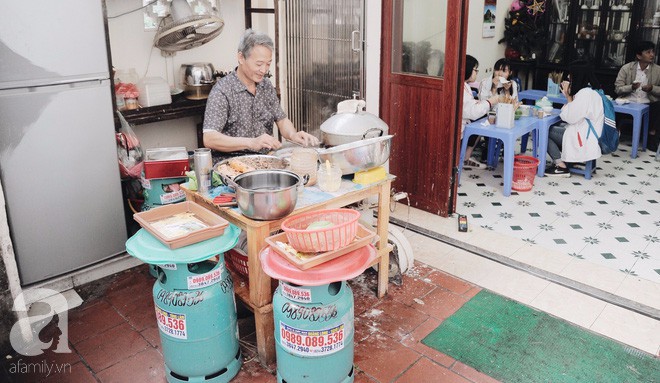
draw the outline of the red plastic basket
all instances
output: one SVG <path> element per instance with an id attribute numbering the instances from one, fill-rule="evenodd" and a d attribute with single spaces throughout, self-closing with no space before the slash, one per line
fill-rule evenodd
<path id="1" fill-rule="evenodd" d="M 300 214 L 290 217 L 282 222 L 281 227 L 285 233 L 290 245 L 300 252 L 323 252 L 332 251 L 350 244 L 356 236 L 358 220 L 360 216 L 360 212 L 350 209 L 327 209 Z M 329 221 L 333 223 L 331 227 L 307 230 L 307 227 L 312 223 L 319 221 Z"/>
<path id="2" fill-rule="evenodd" d="M 246 278 L 249 276 L 248 260 L 248 256 L 242 250 L 235 248 L 225 251 L 225 259 L 227 267 L 242 276 Z"/>
<path id="3" fill-rule="evenodd" d="M 535 176 L 537 172 L 539 163 L 539 159 L 530 156 L 518 155 L 514 157 L 512 184 L 512 189 L 518 191 L 530 191 L 533 187 Z"/>

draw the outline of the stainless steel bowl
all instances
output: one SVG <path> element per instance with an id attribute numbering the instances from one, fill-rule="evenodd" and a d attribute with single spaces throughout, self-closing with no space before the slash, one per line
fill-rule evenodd
<path id="1" fill-rule="evenodd" d="M 235 177 L 233 181 L 225 178 L 225 182 L 235 188 L 237 204 L 243 215 L 249 218 L 257 220 L 275 220 L 285 217 L 293 211 L 297 202 L 298 188 L 302 186 L 303 180 L 295 173 L 284 170 L 256 170 L 241 174 Z"/>
<path id="2" fill-rule="evenodd" d="M 209 98 L 208 96 L 215 82 L 215 71 L 213 65 L 209 63 L 194 63 L 190 64 L 183 64 L 180 69 L 180 86 L 184 91 L 184 96 L 189 99 L 196 100 Z"/>
<path id="3" fill-rule="evenodd" d="M 343 175 L 350 174 L 382 165 L 388 160 L 390 153 L 392 135 L 385 136 L 357 141 L 325 149 L 319 150 L 319 156 L 321 163 L 328 161 L 339 166 Z"/>

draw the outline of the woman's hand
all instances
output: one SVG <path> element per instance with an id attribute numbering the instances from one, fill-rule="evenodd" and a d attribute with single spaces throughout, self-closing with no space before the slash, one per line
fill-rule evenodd
<path id="1" fill-rule="evenodd" d="M 570 92 L 570 82 L 568 81 L 562 81 L 561 84 L 561 90 L 563 95 L 568 99 Z"/>
<path id="2" fill-rule="evenodd" d="M 491 96 L 488 100 L 492 107 L 499 103 L 500 99 L 501 98 L 497 95 L 493 96 Z"/>
<path id="3" fill-rule="evenodd" d="M 302 145 L 306 147 L 311 146 L 318 146 L 320 142 L 316 137 L 306 132 L 302 131 L 298 131 L 288 138 L 292 141 Z"/>
<path id="4" fill-rule="evenodd" d="M 249 149 L 253 151 L 257 152 L 263 149 L 274 150 L 281 148 L 281 143 L 271 135 L 267 134 L 263 134 L 259 136 L 250 140 Z"/>

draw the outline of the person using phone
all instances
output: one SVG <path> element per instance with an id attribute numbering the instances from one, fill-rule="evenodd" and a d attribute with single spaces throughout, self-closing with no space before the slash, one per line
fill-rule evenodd
<path id="1" fill-rule="evenodd" d="M 658 145 L 658 133 L 660 130 L 660 65 L 655 64 L 655 44 L 649 41 L 641 41 L 635 48 L 636 60 L 622 66 L 618 73 L 615 83 L 615 93 L 620 96 L 625 97 L 634 102 L 650 104 L 649 135 L 651 137 L 649 146 L 652 150 L 656 150 Z"/>

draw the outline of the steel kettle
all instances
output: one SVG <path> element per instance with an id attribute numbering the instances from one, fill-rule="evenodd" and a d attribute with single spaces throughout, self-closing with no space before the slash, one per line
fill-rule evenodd
<path id="1" fill-rule="evenodd" d="M 180 70 L 180 86 L 184 91 L 184 96 L 189 99 L 196 100 L 207 99 L 211 89 L 215 83 L 215 71 L 213 65 L 210 63 L 192 63 L 190 64 L 182 64 Z"/>

